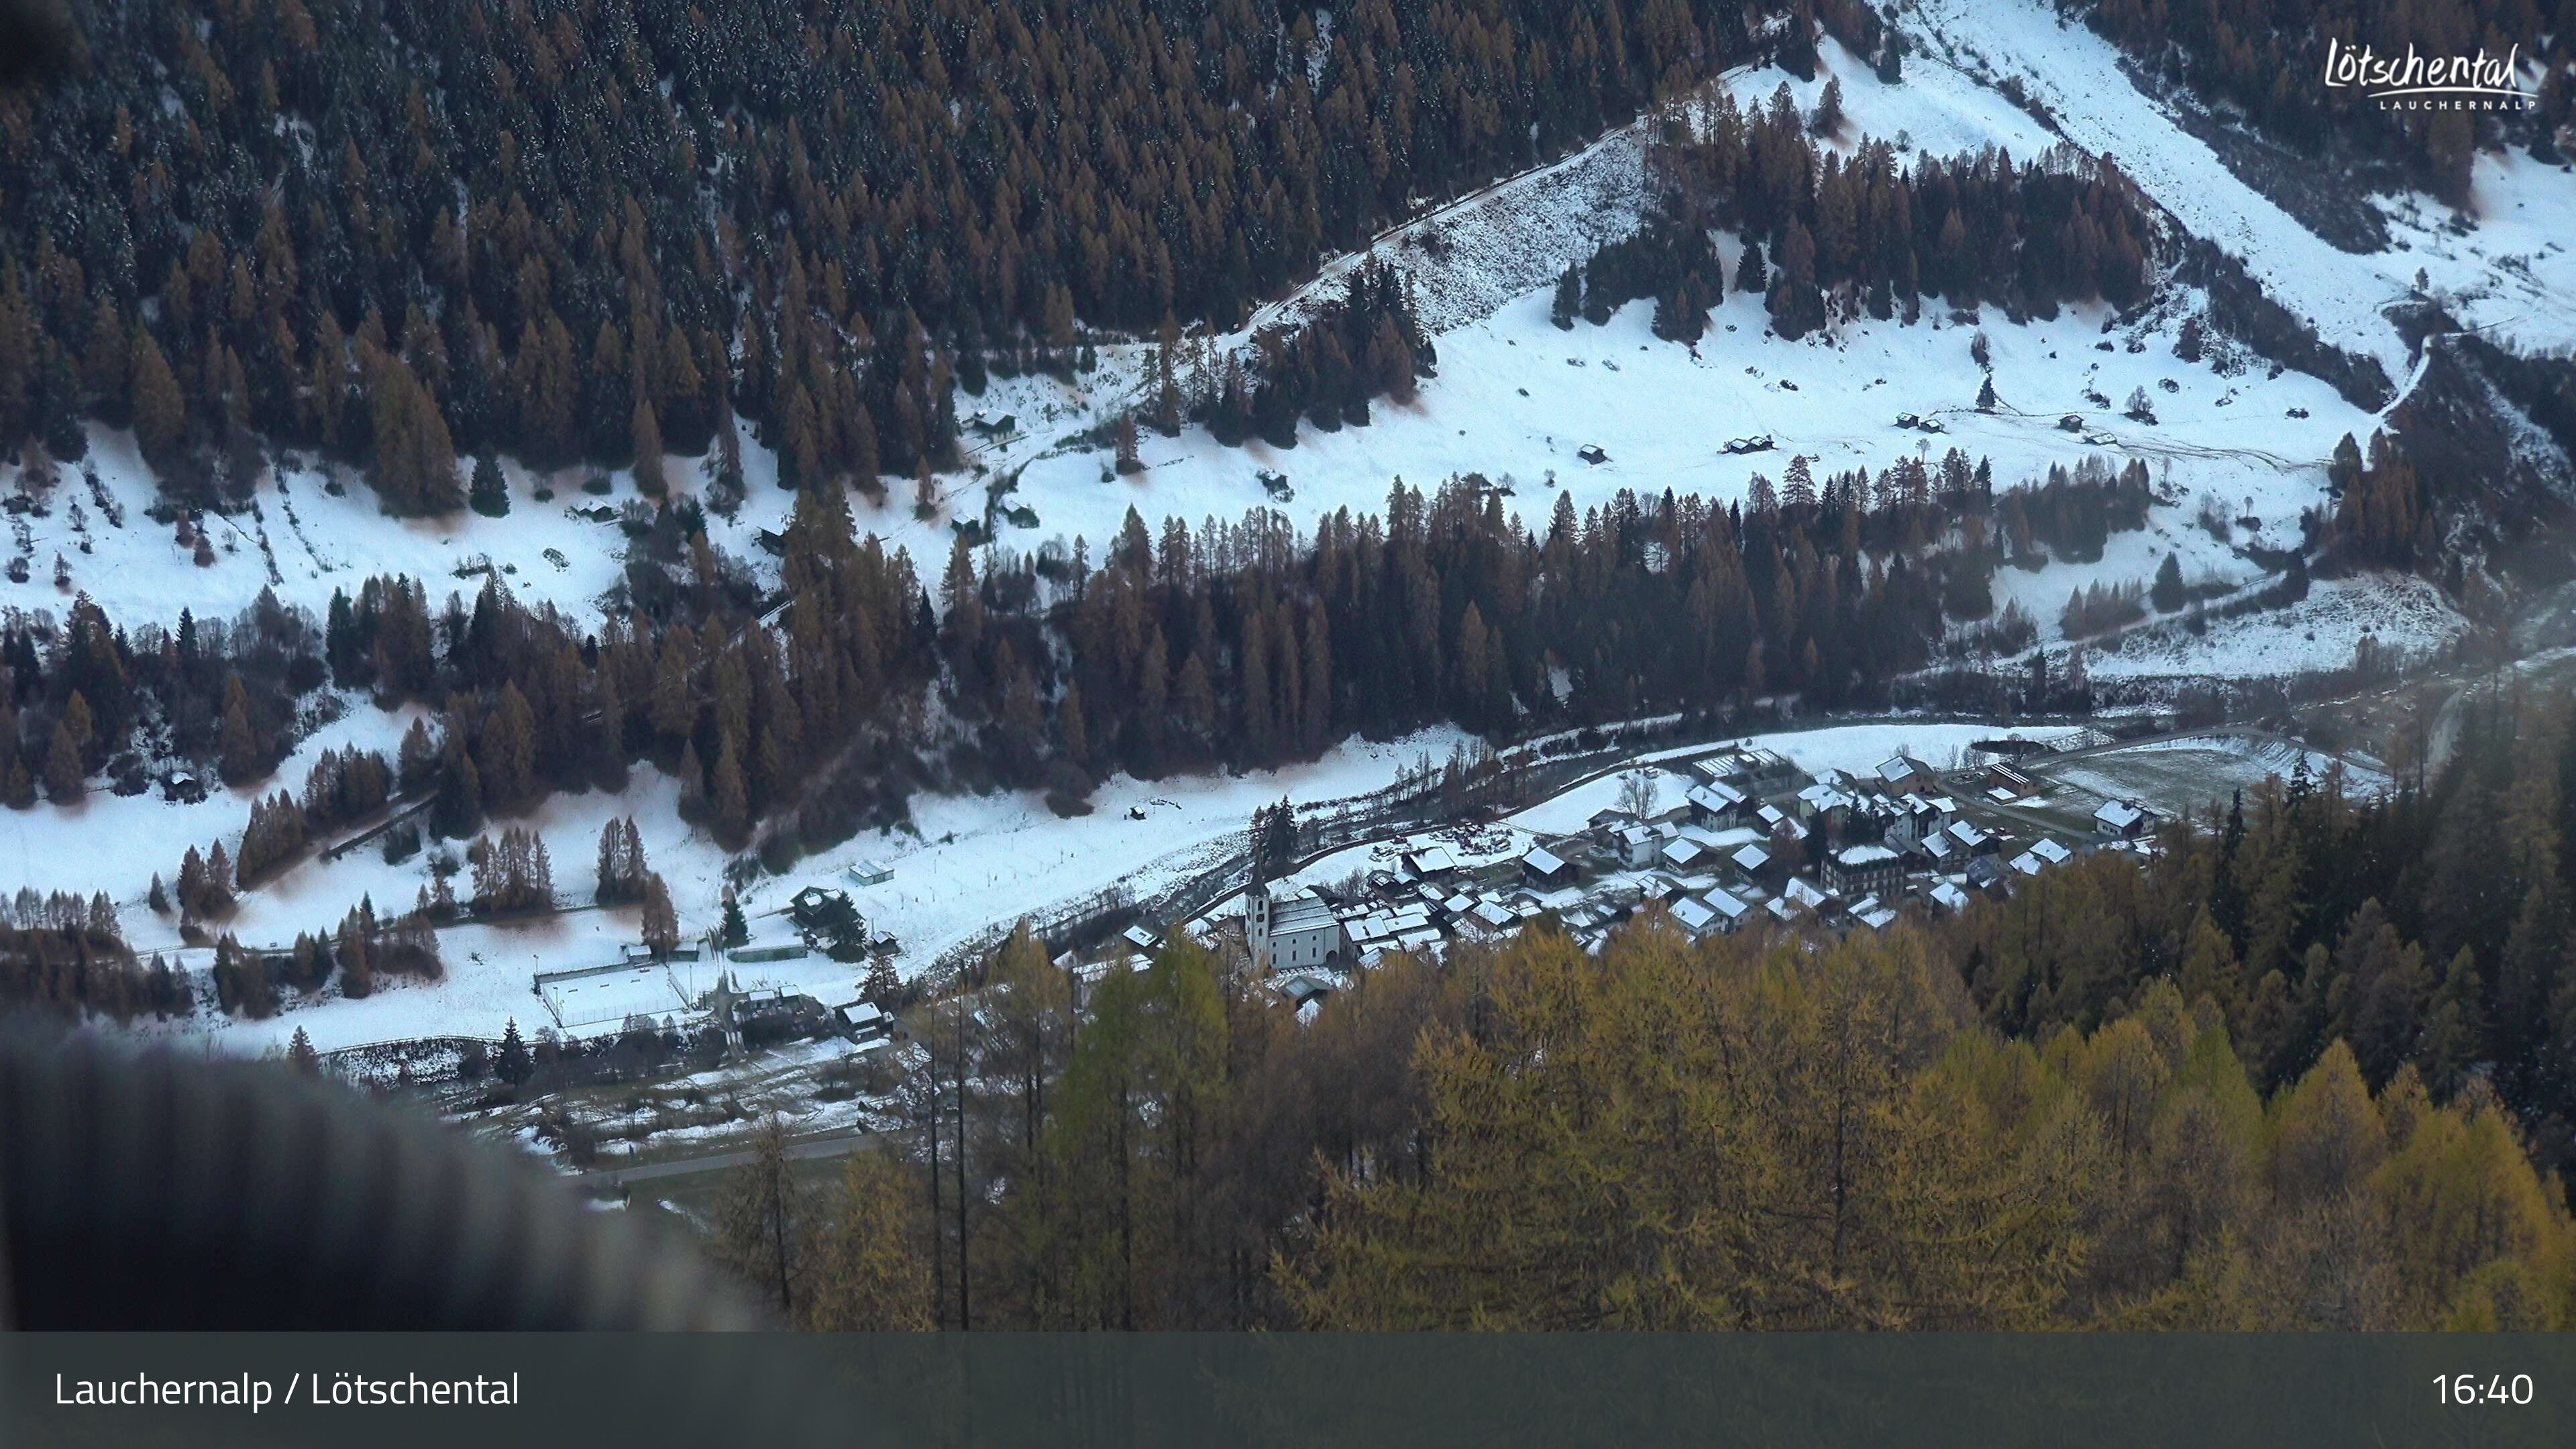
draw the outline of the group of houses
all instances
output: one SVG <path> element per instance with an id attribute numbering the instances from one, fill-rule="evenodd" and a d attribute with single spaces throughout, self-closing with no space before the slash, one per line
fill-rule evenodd
<path id="1" fill-rule="evenodd" d="M 1921 760 L 1900 752 L 1862 774 L 1830 769 L 1809 774 L 1775 751 L 1744 746 L 1692 759 L 1690 787 L 1669 806 L 1637 799 L 1594 813 L 1579 832 L 1538 838 L 1519 854 L 1466 869 L 1437 845 L 1404 851 L 1391 865 L 1344 886 L 1258 882 L 1245 894 L 1245 939 L 1255 966 L 1301 1003 L 1330 990 L 1338 978 L 1393 951 L 1437 954 L 1453 941 L 1507 938 L 1543 917 L 1552 918 L 1588 949 L 1597 949 L 1615 926 L 1652 906 L 1692 936 L 1729 934 L 1755 926 L 1832 933 L 1884 930 L 1906 913 L 1951 913 L 2097 848 L 2145 851 L 2157 817 L 2133 801 L 2110 801 L 2095 812 L 2091 836 L 2064 841 L 1988 807 L 1986 792 L 2008 790 L 2016 802 L 2041 793 L 2028 774 L 2012 766 L 2012 785 L 1980 771 L 1944 778 Z"/>

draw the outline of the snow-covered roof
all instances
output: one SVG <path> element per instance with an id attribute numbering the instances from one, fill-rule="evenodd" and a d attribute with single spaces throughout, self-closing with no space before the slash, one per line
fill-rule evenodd
<path id="1" fill-rule="evenodd" d="M 1749 874 L 1759 872 L 1767 866 L 1770 858 L 1768 852 L 1760 845 L 1748 844 L 1733 853 L 1729 860 L 1739 869 Z"/>
<path id="2" fill-rule="evenodd" d="M 1272 908 L 1269 929 L 1272 935 L 1283 935 L 1324 928 L 1336 923 L 1330 905 L 1311 890 L 1302 888 L 1289 895 L 1275 888 L 1270 893 Z"/>
<path id="3" fill-rule="evenodd" d="M 1543 875 L 1553 875 L 1565 869 L 1565 862 L 1545 847 L 1533 845 L 1523 856 L 1522 861 L 1527 867 Z"/>
<path id="4" fill-rule="evenodd" d="M 1945 909 L 1956 912 L 1966 909 L 1969 902 L 1965 891 L 1955 883 L 1945 881 L 1933 887 L 1929 893 L 1930 898 Z"/>
<path id="5" fill-rule="evenodd" d="M 1899 857 L 1897 852 L 1879 844 L 1860 844 L 1847 847 L 1837 854 L 1836 859 L 1845 868 L 1857 869 L 1896 861 Z"/>
<path id="6" fill-rule="evenodd" d="M 2016 873 L 2026 876 L 2037 876 L 2046 865 L 2034 852 L 2027 850 L 2011 858 L 2009 868 Z"/>
<path id="7" fill-rule="evenodd" d="M 1828 904 L 1831 898 L 1822 891 L 1802 878 L 1792 877 L 1783 888 L 1782 896 L 1804 907 L 1813 908 Z"/>
<path id="8" fill-rule="evenodd" d="M 1700 901 L 1685 896 L 1671 907 L 1672 917 L 1682 928 L 1694 934 L 1703 932 L 1715 925 L 1719 919 L 1718 913 Z"/>
<path id="9" fill-rule="evenodd" d="M 1707 905 L 1729 921 L 1739 920 L 1753 908 L 1749 903 L 1721 888 L 1711 888 L 1702 896 Z"/>
<path id="10" fill-rule="evenodd" d="M 1660 853 L 1662 860 L 1668 865 L 1677 869 L 1686 869 L 1706 853 L 1706 849 L 1699 841 L 1685 837 L 1672 840 L 1663 847 Z"/>
<path id="11" fill-rule="evenodd" d="M 1921 839 L 1919 846 L 1926 854 L 1937 860 L 1945 859 L 1955 852 L 1956 848 L 1948 835 L 1944 832 L 1937 831 Z"/>
<path id="12" fill-rule="evenodd" d="M 1403 857 L 1409 867 L 1419 874 L 1427 874 L 1456 870 L 1456 863 L 1444 846 L 1433 846 L 1408 852 Z"/>
<path id="13" fill-rule="evenodd" d="M 1960 844 L 1972 849 L 1984 843 L 1987 838 L 1986 833 L 1969 820 L 1959 820 L 1951 823 L 1947 828 L 1947 833 Z"/>
<path id="14" fill-rule="evenodd" d="M 2115 830 L 2126 830 L 2140 823 L 2145 817 L 2144 812 L 2130 803 L 2119 800 L 2111 800 L 2103 804 L 2094 814 L 2095 821 L 2105 827 Z"/>
<path id="15" fill-rule="evenodd" d="M 2063 864 L 2072 858 L 2072 850 L 2051 838 L 2043 837 L 2033 843 L 2029 852 L 2050 865 Z"/>
<path id="16" fill-rule="evenodd" d="M 1726 813 L 1741 805 L 1746 797 L 1721 781 L 1696 786 L 1686 792 L 1685 798 L 1689 802 L 1713 813 Z"/>
<path id="17" fill-rule="evenodd" d="M 1898 919 L 1897 912 L 1883 905 L 1878 905 L 1866 910 L 1857 910 L 1853 913 L 1856 920 L 1873 930 L 1881 930 Z"/>

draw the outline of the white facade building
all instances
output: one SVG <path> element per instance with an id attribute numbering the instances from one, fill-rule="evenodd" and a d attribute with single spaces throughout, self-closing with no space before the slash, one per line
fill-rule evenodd
<path id="1" fill-rule="evenodd" d="M 1273 973 L 1318 967 L 1341 968 L 1351 957 L 1345 928 L 1328 903 L 1308 889 L 1256 884 L 1246 892 L 1246 937 L 1256 968 Z"/>

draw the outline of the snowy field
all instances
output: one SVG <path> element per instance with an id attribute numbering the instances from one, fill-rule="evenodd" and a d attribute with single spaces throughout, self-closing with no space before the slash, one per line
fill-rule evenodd
<path id="1" fill-rule="evenodd" d="M 2420 268 L 2460 322 L 2527 349 L 2569 345 L 2576 332 L 2576 176 L 2523 155 L 2477 157 L 2473 178 L 2474 229 L 2464 236 L 2449 230 L 2449 209 L 2421 195 L 2373 199 L 2390 221 L 2391 249 L 2363 256 L 2332 247 L 2234 175 L 2163 107 L 2131 84 L 2111 43 L 2036 0 L 1919 0 L 1904 28 L 1931 41 L 1929 52 L 1909 58 L 1909 84 L 1946 85 L 1935 77 L 1945 68 L 1960 82 L 1990 84 L 2012 76 L 2054 114 L 2067 140 L 2117 163 L 2189 230 L 2241 259 L 2272 296 L 2310 321 L 2327 340 L 2380 360 L 2392 381 L 2404 379 L 2412 368 L 2401 338 L 2381 309 L 2406 298 Z"/>
<path id="2" fill-rule="evenodd" d="M 2467 627 L 2466 621 L 2432 583 L 2412 576 L 2367 575 L 2312 583 L 2308 597 L 2291 608 L 2210 621 L 2205 635 L 2195 636 L 2170 621 L 2152 637 L 2130 636 L 2117 653 L 2094 648 L 2086 654 L 2086 669 L 2097 678 L 2217 676 L 2243 678 L 2350 667 L 2365 636 L 2383 648 L 2422 658 L 2450 645 Z"/>
<path id="3" fill-rule="evenodd" d="M 867 834 L 804 861 L 787 877 L 756 876 L 740 896 L 755 937 L 784 933 L 777 916 L 797 890 L 814 883 L 848 890 L 874 932 L 901 940 L 900 970 L 917 971 L 951 944 L 1022 915 L 1036 915 L 1122 882 L 1141 897 L 1197 871 L 1239 846 L 1254 809 L 1288 797 L 1303 806 L 1387 787 L 1404 769 L 1445 760 L 1463 735 L 1441 728 L 1382 745 L 1354 741 L 1312 764 L 1248 774 L 1140 782 L 1121 775 L 1100 787 L 1091 817 L 1058 819 L 1033 792 L 916 799 L 918 833 Z M 553 1022 L 533 983 L 533 974 L 611 964 L 639 932 L 635 909 L 580 909 L 532 923 L 455 926 L 440 933 L 447 978 L 435 984 L 392 986 L 358 1002 L 327 994 L 264 1022 L 201 1019 L 187 1027 L 247 1053 L 280 1046 L 301 1026 L 321 1050 L 434 1034 L 496 1035 L 514 1017 L 525 1031 Z M 687 937 L 718 924 L 726 854 L 678 817 L 676 783 L 644 766 L 623 793 L 557 796 L 523 819 L 548 846 L 558 900 L 573 906 L 590 900 L 596 888 L 595 841 L 608 818 L 633 816 L 652 868 L 667 877 Z M 239 913 L 222 925 L 250 944 L 277 945 L 331 924 L 364 894 L 384 909 L 406 908 L 430 878 L 427 851 L 394 866 L 365 848 L 329 864 L 309 863 L 244 898 Z M 203 968 L 212 952 L 179 946 L 175 921 L 151 913 L 142 896 L 151 871 L 173 874 L 178 851 L 200 836 L 139 829 L 118 838 L 148 843 L 153 853 L 116 866 L 128 876 L 109 887 L 136 949 Z M 819 956 L 750 965 L 674 963 L 680 989 L 694 998 L 724 969 L 745 989 L 773 986 L 825 997 L 854 985 L 860 969 Z M 890 881 L 856 886 L 844 869 L 864 858 L 892 867 Z M 98 865 L 68 862 L 54 873 L 88 890 L 104 884 Z M 0 812 L 0 823 L 42 834 L 48 813 Z M 166 809 L 217 812 L 216 801 Z"/>
<path id="4" fill-rule="evenodd" d="M 2197 812 L 2213 804 L 2224 804 L 2237 789 L 2250 791 L 2269 777 L 2290 778 L 2304 753 L 2311 776 L 2321 783 L 2340 763 L 2335 757 L 2277 741 L 2262 741 L 2229 736 L 2206 736 L 2151 743 L 2042 767 L 2045 776 L 2098 799 L 2123 799 L 2142 802 L 2168 815 Z M 2362 764 L 2343 764 L 2346 791 L 2355 795 L 2383 793 L 2393 785 L 2387 774 Z"/>

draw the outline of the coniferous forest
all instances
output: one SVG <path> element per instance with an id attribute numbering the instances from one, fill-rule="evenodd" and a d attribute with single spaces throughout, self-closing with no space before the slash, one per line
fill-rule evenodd
<path id="1" fill-rule="evenodd" d="M 976 392 L 988 371 L 1068 366 L 1081 327 L 1150 335 L 1182 325 L 1238 326 L 1249 308 L 1416 207 L 1557 154 L 1752 50 L 1761 7 L 1724 0 L 1358 4 L 1321 33 L 1313 16 L 1234 0 L 723 4 L 158 0 L 82 10 L 76 76 L 0 103 L 0 431 L 76 455 L 82 416 L 135 426 L 155 467 L 200 501 L 247 489 L 260 439 L 364 462 L 390 511 L 439 512 L 464 502 L 451 457 L 503 451 L 540 466 L 704 451 L 737 415 L 781 454 L 789 481 L 875 481 L 951 459 L 955 380 Z"/>

